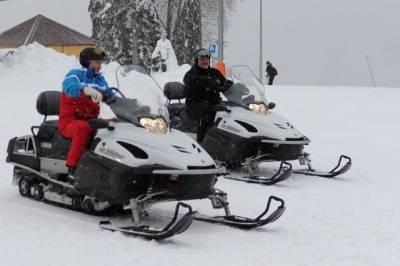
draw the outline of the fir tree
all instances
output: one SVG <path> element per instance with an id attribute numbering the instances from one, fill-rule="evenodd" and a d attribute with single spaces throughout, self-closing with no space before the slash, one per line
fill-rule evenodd
<path id="1" fill-rule="evenodd" d="M 93 38 L 106 49 L 110 60 L 116 61 L 122 64 L 141 64 L 147 67 L 151 67 L 151 54 L 155 47 L 157 41 L 160 37 L 161 33 L 161 27 L 160 20 L 155 9 L 153 1 L 149 0 L 91 0 L 89 6 L 89 10 L 93 26 Z"/>
<path id="2" fill-rule="evenodd" d="M 177 49 L 175 50 L 179 64 L 192 63 L 193 59 L 193 55 L 197 49 L 201 48 L 202 44 L 201 25 L 201 8 L 200 1 L 194 0 L 185 0 L 182 4 L 181 12 L 177 16 L 174 29 L 172 33 L 172 41 L 174 45 Z"/>

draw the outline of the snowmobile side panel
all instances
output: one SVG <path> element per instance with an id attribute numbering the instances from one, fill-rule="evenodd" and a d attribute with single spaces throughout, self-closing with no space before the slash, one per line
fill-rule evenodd
<path id="1" fill-rule="evenodd" d="M 218 128 L 213 126 L 207 133 L 202 145 L 206 150 L 214 159 L 225 163 L 229 167 L 239 167 L 247 159 L 259 155 L 267 155 L 262 159 L 265 160 L 288 161 L 297 159 L 302 154 L 304 147 L 303 145 L 277 145 L 261 142 L 266 139 L 259 137 L 245 138 L 240 136 Z"/>
<path id="2" fill-rule="evenodd" d="M 213 169 L 209 169 L 210 173 L 206 173 L 202 170 L 205 173 L 195 172 L 200 170 L 193 169 L 185 170 L 168 169 L 168 167 L 160 165 L 146 165 L 136 168 L 127 166 L 110 159 L 98 155 L 92 152 L 86 151 L 82 157 L 75 174 L 75 188 L 83 194 L 93 197 L 102 201 L 109 201 L 115 203 L 123 203 L 138 196 L 146 193 L 150 187 L 154 191 L 162 191 L 166 190 L 170 192 L 168 197 L 183 200 L 207 198 L 210 193 L 216 181 L 216 176 L 215 172 L 221 172 L 221 170 Z M 153 174 L 159 170 L 159 174 Z M 178 174 L 181 172 L 185 174 Z M 194 172 L 197 174 L 190 174 Z"/>
<path id="3" fill-rule="evenodd" d="M 132 169 L 129 167 L 107 158 L 98 155 L 91 152 L 86 151 L 83 155 L 77 168 L 74 177 L 74 187 L 83 194 L 93 197 L 102 201 L 122 202 L 127 199 L 134 198 L 139 195 L 145 193 L 151 179 L 136 177 L 134 177 Z"/>

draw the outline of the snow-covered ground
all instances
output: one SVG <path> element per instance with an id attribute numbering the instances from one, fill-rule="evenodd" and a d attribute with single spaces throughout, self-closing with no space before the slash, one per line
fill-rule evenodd
<path id="1" fill-rule="evenodd" d="M 386 265 L 400 265 L 400 196 L 398 189 L 400 182 L 396 168 L 399 162 L 400 144 L 399 105 L 400 89 L 394 88 L 316 87 L 268 87 L 268 98 L 277 103 L 276 111 L 287 117 L 313 141 L 308 149 L 311 153 L 316 167 L 326 169 L 335 164 L 339 155 L 343 153 L 353 156 L 354 167 L 342 177 L 332 180 L 294 175 L 288 181 L 272 187 L 266 187 L 227 180 L 220 180 L 217 186 L 228 192 L 233 212 L 254 217 L 264 208 L 268 195 L 275 195 L 286 199 L 287 211 L 282 218 L 272 225 L 254 231 L 245 231 L 222 226 L 196 222 L 184 233 L 162 242 L 150 241 L 101 230 L 96 223 L 103 218 L 93 217 L 20 197 L 16 188 L 11 185 L 12 167 L 4 162 L 9 138 L 29 133 L 30 125 L 38 125 L 43 118 L 35 110 L 36 95 L 42 90 L 59 90 L 61 80 L 68 69 L 76 63 L 73 59 L 36 45 L 32 45 L 16 52 L 10 61 L 0 62 L 0 102 L 2 117 L 0 135 L 0 236 L 0 265 L 171 265 Z M 163 74 L 156 77 L 161 83 L 167 80 L 182 78 L 186 66 L 174 73 Z M 207 201 L 192 201 L 192 206 L 209 214 L 214 213 Z M 168 205 L 155 206 L 155 211 L 170 216 Z M 106 75 L 112 78 L 113 65 L 106 67 Z"/>

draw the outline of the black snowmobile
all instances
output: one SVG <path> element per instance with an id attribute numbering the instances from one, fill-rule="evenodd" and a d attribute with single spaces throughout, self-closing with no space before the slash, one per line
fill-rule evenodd
<path id="1" fill-rule="evenodd" d="M 194 219 L 224 224 L 242 228 L 254 228 L 274 222 L 282 215 L 285 209 L 283 200 L 276 197 L 270 197 L 265 210 L 261 215 L 254 219 L 231 215 L 228 204 L 226 193 L 213 187 L 217 180 L 217 176 L 225 172 L 225 168 L 218 168 L 214 161 L 202 147 L 185 134 L 170 128 L 168 111 L 160 98 L 153 95 L 160 94 L 159 87 L 143 68 L 136 66 L 123 66 L 117 72 L 118 85 L 134 81 L 136 91 L 130 90 L 124 92 L 132 98 L 126 97 L 119 89 L 115 89 L 117 95 L 104 101 L 116 116 L 114 123 L 97 118 L 89 121 L 90 126 L 97 130 L 89 148 L 83 154 L 72 181 L 64 164 L 70 145 L 70 140 L 63 138 L 58 131 L 57 120 L 47 120 L 47 116 L 57 116 L 59 111 L 60 92 L 54 91 L 41 92 L 37 100 L 37 111 L 46 117 L 40 126 L 32 126 L 30 135 L 12 138 L 9 142 L 7 162 L 14 165 L 14 184 L 18 185 L 20 194 L 41 201 L 56 203 L 90 214 L 96 214 L 114 210 L 130 209 L 134 224 L 120 227 L 115 226 L 108 221 L 100 221 L 101 228 L 153 239 L 161 239 L 184 232 L 191 224 Z M 187 203 L 179 202 L 176 206 L 173 218 L 163 229 L 153 228 L 142 223 L 141 218 L 152 205 L 162 202 L 201 199 L 209 198 L 214 208 L 223 208 L 226 215 L 213 217 L 202 215 L 196 212 Z M 135 98 L 135 91 L 148 92 L 143 100 L 152 105 L 143 105 Z M 270 214 L 274 201 L 280 205 Z M 179 214 L 180 209 L 187 209 L 183 216 Z"/>

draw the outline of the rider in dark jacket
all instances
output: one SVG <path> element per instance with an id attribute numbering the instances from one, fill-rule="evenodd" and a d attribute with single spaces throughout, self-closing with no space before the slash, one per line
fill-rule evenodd
<path id="1" fill-rule="evenodd" d="M 267 61 L 266 63 L 267 65 L 266 69 L 268 81 L 268 85 L 273 85 L 273 83 L 275 78 L 278 74 L 278 73 L 277 69 L 273 66 L 271 62 Z"/>
<path id="2" fill-rule="evenodd" d="M 214 107 L 221 103 L 220 92 L 224 92 L 233 84 L 232 81 L 226 79 L 217 69 L 210 67 L 210 54 L 208 50 L 204 49 L 200 49 L 195 54 L 194 66 L 187 72 L 184 78 L 184 82 L 186 86 L 186 109 L 189 117 L 197 121 L 197 141 L 202 142 L 208 129 L 213 126 L 215 118 L 216 112 Z"/>

